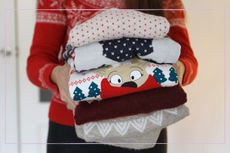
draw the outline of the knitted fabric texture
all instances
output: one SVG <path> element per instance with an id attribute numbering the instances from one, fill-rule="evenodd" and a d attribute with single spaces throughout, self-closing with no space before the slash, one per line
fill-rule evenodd
<path id="1" fill-rule="evenodd" d="M 105 65 L 110 66 L 118 63 L 119 62 L 123 62 L 131 59 L 137 56 L 141 59 L 151 60 L 157 63 L 176 63 L 180 55 L 180 45 L 171 39 L 169 38 L 164 38 L 156 40 L 152 39 L 132 38 L 122 38 L 120 39 L 106 40 L 82 46 L 83 47 L 67 46 L 66 48 L 66 52 L 64 53 L 64 57 L 68 63 L 73 62 L 75 69 L 79 72 L 87 70 L 95 69 L 101 67 Z"/>
<path id="2" fill-rule="evenodd" d="M 166 109 L 152 112 L 148 114 L 141 114 L 119 118 L 94 122 L 87 123 L 82 125 L 75 125 L 76 132 L 78 136 L 88 142 L 96 142 L 109 144 L 114 146 L 118 146 L 126 148 L 137 149 L 143 149 L 151 147 L 154 147 L 161 130 L 166 127 L 175 123 L 189 115 L 189 110 L 186 106 L 182 105 L 175 108 L 170 109 Z M 131 143 L 141 143 L 136 145 Z M 127 144 L 121 144 L 123 143 L 129 143 Z M 149 144 L 143 144 L 147 142 Z"/>
<path id="3" fill-rule="evenodd" d="M 69 90 L 71 98 L 76 102 L 82 101 L 97 100 L 106 99 L 120 96 L 142 91 L 149 90 L 154 88 L 174 86 L 178 84 L 178 77 L 176 71 L 172 65 L 168 64 L 161 65 L 137 59 L 132 59 L 132 60 L 120 63 L 116 66 L 112 66 L 91 71 L 84 73 L 73 72 L 70 76 L 69 85 Z"/>
<path id="4" fill-rule="evenodd" d="M 79 25 L 76 25 L 70 32 L 68 44 L 79 47 L 88 44 L 99 41 L 104 40 L 116 39 L 124 37 L 145 38 L 154 39 L 158 39 L 162 38 L 168 34 L 170 25 L 166 18 L 159 16 L 152 15 L 144 13 L 139 11 L 128 9 L 122 10 L 124 9 L 107 9 L 109 10 L 102 11 L 92 18 L 86 21 Z"/>
<path id="5" fill-rule="evenodd" d="M 56 84 L 54 84 L 50 78 L 50 76 L 55 66 L 64 64 L 63 59 L 57 60 L 57 58 L 60 52 L 60 47 L 69 39 L 69 30 L 73 28 L 74 26 L 79 25 L 86 21 L 90 18 L 94 16 L 94 14 L 98 12 L 98 5 L 102 9 L 110 7 L 119 7 L 124 0 L 111 0 L 116 1 L 116 5 L 110 0 L 60 0 L 60 3 L 52 0 L 40 0 L 37 4 L 37 14 L 34 32 L 33 40 L 27 62 L 27 73 L 30 81 L 38 87 L 42 88 L 44 84 L 50 90 L 55 92 L 58 91 Z M 181 8 L 181 0 L 164 0 L 165 5 L 163 5 L 163 13 L 171 24 L 170 31 L 168 35 L 182 46 L 180 59 L 185 65 L 185 72 L 183 81 L 183 85 L 188 85 L 193 81 L 197 73 L 197 62 L 189 41 L 189 37 L 187 29 L 184 24 L 184 19 L 183 8 Z M 52 98 L 51 106 L 49 110 L 49 119 L 62 125 L 73 126 L 74 122 L 72 112 L 71 110 L 66 109 L 66 103 L 61 100 L 58 92 L 57 95 Z M 44 73 L 40 74 L 40 70 L 44 68 L 45 65 L 50 65 L 43 71 Z M 41 82 L 40 78 L 45 80 Z M 96 4 L 93 8 L 92 4 Z M 173 11 L 168 11 L 170 9 Z"/>
<path id="6" fill-rule="evenodd" d="M 159 88 L 141 92 L 131 94 L 110 99 L 102 100 L 100 102 L 94 101 L 90 103 L 86 102 L 81 102 L 75 109 L 75 123 L 79 125 L 90 122 L 103 120 L 127 116 L 134 115 L 142 113 L 149 113 L 153 111 L 170 108 L 176 107 L 183 104 L 187 102 L 187 96 L 183 89 L 180 85 L 178 85 L 173 87 Z"/>

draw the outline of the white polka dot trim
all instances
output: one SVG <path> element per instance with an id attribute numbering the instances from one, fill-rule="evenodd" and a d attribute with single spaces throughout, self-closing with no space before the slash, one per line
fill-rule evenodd
<path id="1" fill-rule="evenodd" d="M 159 39 L 165 37 L 169 31 L 170 25 L 166 18 L 159 16 L 152 15 L 144 13 L 139 11 L 128 9 L 110 9 L 101 12 L 94 17 L 79 25 L 76 25 L 70 32 L 68 44 L 78 47 L 95 42 L 99 41 L 104 40 L 118 39 L 123 37 L 144 38 L 155 39 Z"/>

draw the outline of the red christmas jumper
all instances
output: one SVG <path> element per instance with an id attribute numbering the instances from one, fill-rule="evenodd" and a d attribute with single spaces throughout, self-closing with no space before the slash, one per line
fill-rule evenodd
<path id="1" fill-rule="evenodd" d="M 98 11 L 94 9 L 110 8 L 115 7 L 124 8 L 124 0 L 38 0 L 35 29 L 32 44 L 27 62 L 27 74 L 30 81 L 37 86 L 44 89 L 48 89 L 53 92 L 53 96 L 51 102 L 48 116 L 51 121 L 64 125 L 70 126 L 74 126 L 74 119 L 72 111 L 68 110 L 66 107 L 66 103 L 60 100 L 58 89 L 51 79 L 51 73 L 54 67 L 58 65 L 63 65 L 64 61 L 62 57 L 63 49 L 66 43 L 70 29 L 74 26 L 83 22 L 93 16 Z M 168 35 L 182 46 L 182 52 L 179 60 L 183 62 L 185 66 L 185 73 L 182 85 L 188 85 L 193 81 L 197 73 L 198 64 L 191 47 L 187 30 L 184 21 L 184 13 L 181 9 L 183 6 L 180 0 L 164 0 L 163 5 L 165 17 L 168 19 L 171 25 L 169 34 Z M 171 10 L 176 9 L 178 10 Z"/>

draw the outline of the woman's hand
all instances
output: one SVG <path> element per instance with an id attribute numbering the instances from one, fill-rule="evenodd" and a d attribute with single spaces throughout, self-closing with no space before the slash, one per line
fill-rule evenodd
<path id="1" fill-rule="evenodd" d="M 70 97 L 68 83 L 69 79 L 69 75 L 70 67 L 68 64 L 66 64 L 62 66 L 56 66 L 53 70 L 51 76 L 52 81 L 58 86 L 61 100 L 67 103 L 67 108 L 72 110 L 76 105 Z"/>
<path id="2" fill-rule="evenodd" d="M 180 85 L 182 85 L 184 73 L 185 73 L 185 68 L 184 64 L 180 61 L 179 61 L 175 64 L 174 65 L 174 66 L 176 69 L 178 76 L 178 80 Z"/>

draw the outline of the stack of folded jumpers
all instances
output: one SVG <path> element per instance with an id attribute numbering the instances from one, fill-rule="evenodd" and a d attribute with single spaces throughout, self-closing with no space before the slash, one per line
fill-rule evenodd
<path id="1" fill-rule="evenodd" d="M 64 56 L 66 60 L 71 66 L 71 70 L 69 84 L 69 89 L 71 97 L 75 102 L 80 102 L 74 110 L 75 126 L 76 132 L 78 136 L 88 142 L 97 142 L 110 145 L 128 148 L 139 149 L 149 148 L 154 146 L 162 129 L 184 118 L 189 115 L 189 110 L 184 104 L 187 100 L 186 94 L 178 83 L 178 77 L 173 64 L 176 63 L 180 55 L 180 45 L 168 37 L 169 25 L 168 21 L 163 17 L 148 14 L 133 10 L 109 9 L 110 10 L 101 11 L 92 18 L 81 24 L 74 27 L 71 31 Z"/>

